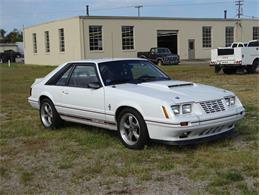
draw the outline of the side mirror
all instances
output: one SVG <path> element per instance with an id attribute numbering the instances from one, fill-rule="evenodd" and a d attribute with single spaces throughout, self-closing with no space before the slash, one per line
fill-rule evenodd
<path id="1" fill-rule="evenodd" d="M 92 89 L 99 89 L 101 86 L 99 82 L 92 82 L 88 84 L 88 87 Z"/>

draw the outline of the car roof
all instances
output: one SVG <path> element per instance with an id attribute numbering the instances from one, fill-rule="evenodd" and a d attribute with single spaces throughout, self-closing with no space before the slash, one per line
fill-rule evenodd
<path id="1" fill-rule="evenodd" d="M 146 59 L 142 58 L 102 58 L 100 59 L 87 59 L 74 61 L 66 62 L 69 63 L 100 63 L 107 62 L 118 61 L 133 60 L 141 60 L 139 61 L 143 60 L 147 61 Z"/>

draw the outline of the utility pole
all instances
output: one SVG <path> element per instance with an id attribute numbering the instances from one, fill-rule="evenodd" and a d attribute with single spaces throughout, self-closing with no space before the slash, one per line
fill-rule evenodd
<path id="1" fill-rule="evenodd" d="M 86 15 L 89 16 L 89 5 L 86 5 Z"/>
<path id="2" fill-rule="evenodd" d="M 243 14 L 243 10 L 242 5 L 243 7 L 244 0 L 235 0 L 235 4 L 237 7 L 237 17 L 240 18 Z"/>
<path id="3" fill-rule="evenodd" d="M 133 7 L 138 9 L 138 16 L 140 16 L 140 8 L 144 7 L 142 6 L 144 5 L 138 5 Z"/>

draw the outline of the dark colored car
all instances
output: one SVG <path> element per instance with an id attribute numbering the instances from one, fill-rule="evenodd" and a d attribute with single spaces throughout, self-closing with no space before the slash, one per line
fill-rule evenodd
<path id="1" fill-rule="evenodd" d="M 22 58 L 23 56 L 24 55 L 19 52 L 16 52 L 12 50 L 7 50 L 1 53 L 0 54 L 0 61 L 4 62 L 2 63 L 7 63 L 8 61 L 9 59 L 10 61 L 11 62 L 15 62 L 16 60 L 16 58 Z"/>
<path id="2" fill-rule="evenodd" d="M 141 58 L 145 58 L 156 64 L 160 66 L 161 65 L 179 64 L 180 62 L 180 60 L 179 55 L 175 54 L 174 54 L 167 48 L 151 48 L 149 52 L 139 52 L 137 53 L 137 57 Z"/>

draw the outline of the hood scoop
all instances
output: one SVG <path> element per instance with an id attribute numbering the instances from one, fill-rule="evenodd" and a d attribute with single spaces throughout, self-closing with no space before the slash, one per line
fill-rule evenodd
<path id="1" fill-rule="evenodd" d="M 181 87 L 188 86 L 192 86 L 195 84 L 191 83 L 183 83 L 181 84 L 176 84 L 167 86 L 171 89 L 172 88 Z"/>

